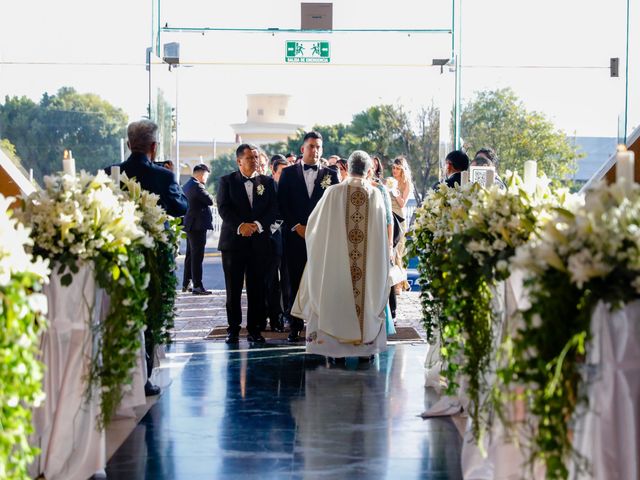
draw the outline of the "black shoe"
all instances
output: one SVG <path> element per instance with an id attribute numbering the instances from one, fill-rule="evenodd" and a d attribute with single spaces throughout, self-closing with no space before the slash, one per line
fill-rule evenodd
<path id="1" fill-rule="evenodd" d="M 248 334 L 247 336 L 247 340 L 251 343 L 259 343 L 264 344 L 266 341 L 264 337 L 259 333 L 255 333 L 257 334 Z"/>
<path id="2" fill-rule="evenodd" d="M 192 294 L 197 295 L 208 295 L 212 294 L 212 292 L 208 290 L 206 290 L 202 287 L 196 287 L 192 289 Z"/>
<path id="3" fill-rule="evenodd" d="M 292 330 L 287 339 L 289 343 L 298 343 L 304 341 L 304 338 L 300 337 L 298 331 Z"/>
<path id="4" fill-rule="evenodd" d="M 239 343 L 239 335 L 236 333 L 228 333 L 228 334 L 225 340 L 225 343 L 230 344 L 234 344 Z"/>
<path id="5" fill-rule="evenodd" d="M 144 387 L 145 392 L 145 396 L 155 396 L 160 394 L 161 393 L 161 389 L 158 385 L 153 385 L 148 379 Z"/>
<path id="6" fill-rule="evenodd" d="M 192 292 L 192 287 L 190 286 L 183 286 L 182 288 L 182 292 L 184 293 L 188 292 Z"/>

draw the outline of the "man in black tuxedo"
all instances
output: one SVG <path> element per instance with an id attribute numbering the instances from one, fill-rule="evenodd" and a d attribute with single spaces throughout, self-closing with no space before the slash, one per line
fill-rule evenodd
<path id="1" fill-rule="evenodd" d="M 130 178 L 135 178 L 140 184 L 142 188 L 160 196 L 159 205 L 170 215 L 174 217 L 181 217 L 187 212 L 188 202 L 180 186 L 175 180 L 173 173 L 166 169 L 153 163 L 156 156 L 158 144 L 158 126 L 153 122 L 147 119 L 130 123 L 127 129 L 128 147 L 132 153 L 123 163 L 119 164 L 120 170 Z M 145 330 L 145 345 L 148 377 L 152 375 L 155 344 L 152 337 L 148 334 L 149 330 Z M 147 396 L 160 394 L 160 388 L 147 380 L 145 387 L 145 392 Z M 111 175 L 111 166 L 105 169 L 107 174 Z"/>
<path id="2" fill-rule="evenodd" d="M 264 285 L 268 261 L 270 254 L 270 226 L 276 221 L 277 207 L 276 192 L 273 179 L 267 176 L 258 174 L 259 156 L 257 147 L 247 144 L 242 144 L 235 150 L 239 170 L 220 178 L 216 199 L 219 213 L 223 221 L 218 246 L 222 254 L 222 262 L 225 279 L 226 295 L 226 308 L 229 327 L 226 343 L 238 343 L 242 320 L 241 299 L 243 283 L 246 277 L 247 300 L 248 304 L 247 317 L 248 340 L 253 343 L 265 343 L 260 331 L 262 321 L 266 317 Z"/>
<path id="3" fill-rule="evenodd" d="M 284 320 L 288 315 L 287 308 L 289 304 L 289 287 L 288 272 L 283 257 L 283 250 L 282 215 L 278 212 L 277 220 L 271 227 L 271 252 L 265 280 L 266 292 L 265 290 L 266 308 L 267 315 L 272 332 L 284 332 Z M 283 155 L 276 155 L 271 158 L 271 170 L 276 189 L 282 172 L 289 164 Z M 263 322 L 263 330 L 266 330 L 266 318 Z"/>
<path id="4" fill-rule="evenodd" d="M 207 295 L 213 293 L 204 288 L 202 281 L 203 263 L 207 231 L 213 229 L 212 218 L 210 207 L 213 203 L 213 198 L 207 191 L 205 187 L 210 171 L 209 167 L 204 164 L 199 164 L 194 167 L 192 177 L 184 184 L 183 189 L 189 201 L 189 207 L 183 221 L 184 229 L 187 235 L 188 249 L 184 270 L 183 287 L 188 284 L 188 279 L 192 279 L 193 285 L 192 293 L 196 295 Z"/>
<path id="5" fill-rule="evenodd" d="M 320 162 L 322 155 L 322 134 L 312 131 L 305 135 L 301 149 L 303 157 L 300 163 L 285 169 L 281 174 L 278 186 L 278 201 L 281 213 L 284 219 L 284 254 L 289 272 L 290 290 L 290 301 L 288 312 L 295 299 L 307 259 L 305 236 L 306 225 L 310 214 L 322 196 L 326 188 L 340 182 L 335 170 L 321 167 Z M 304 340 L 298 336 L 304 327 L 303 319 L 290 316 L 291 330 L 288 338 L 291 343 Z"/>
<path id="6" fill-rule="evenodd" d="M 470 163 L 468 155 L 462 150 L 456 150 L 448 153 L 446 157 L 446 168 L 445 173 L 447 177 L 445 180 L 435 183 L 432 188 L 435 190 L 438 189 L 440 184 L 444 182 L 448 187 L 453 188 L 456 184 L 461 185 L 461 172 L 469 170 L 469 165 Z"/>

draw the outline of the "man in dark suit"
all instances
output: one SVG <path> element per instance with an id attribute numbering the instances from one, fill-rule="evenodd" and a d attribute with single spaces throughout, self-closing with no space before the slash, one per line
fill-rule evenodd
<path id="1" fill-rule="evenodd" d="M 130 178 L 136 178 L 142 188 L 160 196 L 159 204 L 168 214 L 174 217 L 181 217 L 187 212 L 188 202 L 180 186 L 176 181 L 173 173 L 166 169 L 153 163 L 156 156 L 158 144 L 158 126 L 150 120 L 140 120 L 129 125 L 127 131 L 129 148 L 132 153 L 124 162 L 119 165 L 121 173 L 125 173 Z M 108 167 L 104 170 L 110 175 L 112 167 Z"/>
<path id="2" fill-rule="evenodd" d="M 448 187 L 453 188 L 456 184 L 461 185 L 461 172 L 469 170 L 469 165 L 470 163 L 468 155 L 462 150 L 456 150 L 448 153 L 446 157 L 446 166 L 445 175 L 448 177 L 444 180 L 436 183 L 431 187 L 435 190 L 438 189 L 440 184 L 444 182 Z"/>
<path id="3" fill-rule="evenodd" d="M 239 170 L 225 176 L 221 177 L 216 197 L 218 209 L 222 222 L 218 248 L 221 252 L 226 291 L 226 308 L 229 327 L 226 343 L 238 343 L 242 320 L 241 299 L 243 283 L 246 279 L 247 304 L 247 319 L 248 341 L 254 343 L 264 343 L 266 339 L 260 334 L 261 323 L 266 316 L 265 301 L 265 285 L 266 268 L 270 254 L 270 226 L 276 221 L 277 207 L 276 192 L 273 179 L 267 176 L 258 174 L 259 156 L 257 147 L 247 144 L 242 144 L 235 150 Z"/>
<path id="4" fill-rule="evenodd" d="M 320 166 L 320 160 L 322 153 L 322 137 L 320 133 L 312 131 L 306 134 L 301 149 L 303 155 L 300 163 L 285 169 L 281 174 L 278 186 L 278 202 L 284 221 L 284 254 L 289 272 L 290 290 L 290 299 L 289 312 L 296 296 L 307 259 L 306 245 L 304 240 L 306 226 L 309 216 L 327 188 L 331 185 L 339 183 L 336 171 Z M 291 343 L 304 340 L 298 336 L 304 327 L 303 319 L 290 316 L 291 330 L 288 338 Z"/>
<path id="5" fill-rule="evenodd" d="M 180 186 L 175 180 L 173 173 L 166 169 L 153 163 L 156 156 L 158 144 L 158 126 L 150 120 L 141 120 L 129 124 L 127 131 L 129 149 L 132 153 L 123 163 L 119 164 L 120 170 L 130 178 L 135 178 L 140 184 L 142 188 L 160 196 L 159 205 L 170 215 L 174 217 L 181 217 L 187 212 L 188 202 Z M 153 369 L 153 364 L 155 345 L 152 338 L 146 329 L 145 334 L 145 343 L 148 377 L 150 377 Z M 160 394 L 160 388 L 147 380 L 145 387 L 145 392 L 147 396 Z M 111 175 L 111 166 L 105 169 L 107 174 Z"/>
<path id="6" fill-rule="evenodd" d="M 184 229 L 187 235 L 188 247 L 187 257 L 185 261 L 183 285 L 188 285 L 188 279 L 192 279 L 193 285 L 192 294 L 197 295 L 207 295 L 213 293 L 204 288 L 202 281 L 204 252 L 205 250 L 207 231 L 213 229 L 212 218 L 210 207 L 213 203 L 213 198 L 207 191 L 205 187 L 210 171 L 209 167 L 204 164 L 199 164 L 194 167 L 192 177 L 182 186 L 189 203 L 189 207 L 183 221 Z"/>
<path id="7" fill-rule="evenodd" d="M 265 280 L 266 296 L 266 309 L 271 331 L 278 332 L 284 332 L 284 320 L 288 315 L 287 308 L 289 304 L 289 285 L 288 274 L 283 258 L 283 250 L 282 215 L 278 212 L 277 220 L 271 227 L 271 252 Z M 283 170 L 289 166 L 289 164 L 283 155 L 276 155 L 271 158 L 271 170 L 277 191 L 279 179 Z M 266 330 L 266 318 L 263 322 L 263 330 Z"/>

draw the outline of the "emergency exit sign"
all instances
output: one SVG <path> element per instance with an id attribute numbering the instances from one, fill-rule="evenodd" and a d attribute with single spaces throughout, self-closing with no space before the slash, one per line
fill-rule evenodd
<path id="1" fill-rule="evenodd" d="M 285 59 L 286 63 L 330 63 L 330 47 L 328 41 L 321 41 L 297 40 L 295 41 L 286 41 L 286 54 Z"/>

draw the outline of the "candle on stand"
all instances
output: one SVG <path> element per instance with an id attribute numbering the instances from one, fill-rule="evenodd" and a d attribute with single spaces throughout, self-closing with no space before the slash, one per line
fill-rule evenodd
<path id="1" fill-rule="evenodd" d="M 626 150 L 625 146 L 620 146 L 616 154 L 616 182 L 619 183 L 623 182 L 634 183 L 634 173 L 635 169 L 634 164 L 634 152 Z"/>
<path id="2" fill-rule="evenodd" d="M 120 186 L 120 167 L 118 166 L 112 166 L 111 169 L 111 178 L 113 182 L 116 186 Z"/>
<path id="3" fill-rule="evenodd" d="M 72 156 L 71 150 L 64 150 L 63 159 L 63 170 L 64 174 L 67 174 L 75 177 L 76 173 L 75 164 L 75 160 Z"/>
<path id="4" fill-rule="evenodd" d="M 469 172 L 468 170 L 466 171 L 462 171 L 461 174 L 461 186 L 464 186 L 468 184 L 469 182 Z"/>
<path id="5" fill-rule="evenodd" d="M 537 162 L 532 160 L 527 160 L 524 164 L 524 187 L 527 192 L 532 193 L 536 190 L 537 171 Z"/>

